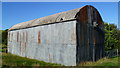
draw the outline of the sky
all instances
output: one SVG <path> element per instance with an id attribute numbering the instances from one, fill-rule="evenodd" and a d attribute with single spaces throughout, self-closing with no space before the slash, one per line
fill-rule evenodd
<path id="1" fill-rule="evenodd" d="M 103 21 L 113 24 L 118 25 L 118 2 L 2 2 L 2 28 L 0 28 L 1 31 L 1 29 L 3 30 L 8 29 L 12 26 L 19 23 L 35 19 L 50 15 L 55 14 L 57 13 L 66 11 L 74 9 L 79 8 L 86 5 L 90 5 L 94 6 L 98 10 L 102 17 Z"/>
<path id="2" fill-rule="evenodd" d="M 3 2 L 118 2 L 120 0 L 0 0 Z"/>

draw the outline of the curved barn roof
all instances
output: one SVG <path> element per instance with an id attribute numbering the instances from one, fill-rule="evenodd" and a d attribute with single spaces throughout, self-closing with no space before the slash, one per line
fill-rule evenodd
<path id="1" fill-rule="evenodd" d="M 29 28 L 35 26 L 44 25 L 45 24 L 56 23 L 69 20 L 73 20 L 78 19 L 79 21 L 87 23 L 88 21 L 88 8 L 92 8 L 90 9 L 94 10 L 93 13 L 96 12 L 97 17 L 96 17 L 98 21 L 97 21 L 99 25 L 103 24 L 102 18 L 101 17 L 99 13 L 96 8 L 92 7 L 94 6 L 87 5 L 86 6 L 79 8 L 67 11 L 59 13 L 53 15 L 47 16 L 40 18 L 32 20 L 25 22 L 20 23 L 13 26 L 8 30 L 13 30 L 25 28 Z M 94 20 L 94 17 L 93 18 Z"/>

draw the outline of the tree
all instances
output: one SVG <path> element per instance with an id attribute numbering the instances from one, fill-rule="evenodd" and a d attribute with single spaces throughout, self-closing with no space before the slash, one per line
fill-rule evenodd
<path id="1" fill-rule="evenodd" d="M 2 34 L 1 32 L 2 36 L 2 44 L 8 45 L 7 44 L 7 39 L 8 31 L 7 33 L 8 29 L 5 30 L 2 30 Z"/>
<path id="2" fill-rule="evenodd" d="M 110 24 L 106 23 L 104 24 L 105 38 L 105 45 L 104 43 L 105 47 L 105 51 L 106 50 L 118 49 L 118 47 L 120 43 L 120 30 L 117 29 L 117 26 L 113 25 L 115 24 Z"/>

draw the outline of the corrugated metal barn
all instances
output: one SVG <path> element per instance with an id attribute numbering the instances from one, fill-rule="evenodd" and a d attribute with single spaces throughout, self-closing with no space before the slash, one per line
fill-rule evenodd
<path id="1" fill-rule="evenodd" d="M 52 15 L 44 17 L 29 21 L 17 24 L 11 27 L 8 32 L 8 52 L 14 54 L 25 57 L 36 59 L 47 62 L 56 63 L 61 64 L 67 66 L 74 66 L 80 63 L 80 62 L 89 61 L 95 61 L 103 57 L 104 55 L 104 24 L 100 15 L 96 8 L 92 7 L 94 6 L 87 5 L 86 6 L 68 11 L 59 13 Z"/>

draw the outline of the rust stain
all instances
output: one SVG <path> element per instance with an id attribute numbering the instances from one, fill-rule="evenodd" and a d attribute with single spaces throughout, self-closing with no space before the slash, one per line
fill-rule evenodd
<path id="1" fill-rule="evenodd" d="M 49 23 L 47 21 L 43 20 L 43 23 Z"/>
<path id="2" fill-rule="evenodd" d="M 22 56 L 24 52 L 24 48 L 23 44 L 24 46 L 23 42 L 21 46 L 21 50 Z"/>
<path id="3" fill-rule="evenodd" d="M 38 44 L 42 43 L 41 42 L 40 37 L 40 30 L 38 33 Z"/>
<path id="4" fill-rule="evenodd" d="M 10 33 L 8 31 L 8 39 L 10 42 Z"/>
<path id="5" fill-rule="evenodd" d="M 80 23 L 80 30 L 81 28 L 80 33 L 80 42 L 81 46 L 83 46 L 84 40 L 84 26 L 85 28 L 84 24 L 86 23 Z"/>
<path id="6" fill-rule="evenodd" d="M 19 40 L 19 32 L 17 32 L 17 43 Z"/>
<path id="7" fill-rule="evenodd" d="M 48 39 L 47 41 L 46 39 L 46 43 L 49 43 Z"/>
<path id="8" fill-rule="evenodd" d="M 21 52 L 21 40 L 20 42 L 20 54 Z"/>
<path id="9" fill-rule="evenodd" d="M 96 40 L 94 36 L 93 38 L 93 44 L 95 45 L 96 44 Z"/>
<path id="10" fill-rule="evenodd" d="M 13 39 L 13 34 L 12 32 L 12 37 L 11 42 Z"/>
<path id="11" fill-rule="evenodd" d="M 25 53 L 26 49 L 26 41 L 24 44 L 23 42 L 24 46 L 22 46 L 22 52 Z"/>
<path id="12" fill-rule="evenodd" d="M 28 42 L 28 32 L 26 32 L 26 42 Z"/>
<path id="13" fill-rule="evenodd" d="M 97 10 L 98 9 L 95 9 L 96 11 L 97 19 L 98 25 L 104 25 L 103 21 L 98 11 Z"/>
<path id="14" fill-rule="evenodd" d="M 20 40 L 22 44 L 22 33 L 20 34 L 21 38 L 20 36 L 21 39 Z"/>
<path id="15" fill-rule="evenodd" d="M 87 23 L 88 22 L 88 18 L 87 7 L 89 6 L 86 6 L 82 8 L 81 9 L 77 14 L 76 18 L 82 23 Z"/>
<path id="16" fill-rule="evenodd" d="M 73 31 L 71 37 L 72 41 L 76 40 L 76 34 L 74 30 Z"/>
<path id="17" fill-rule="evenodd" d="M 98 26 L 103 25 L 104 25 L 103 21 L 100 15 L 100 14 L 97 9 L 92 6 L 84 6 L 86 7 L 81 8 L 81 10 L 76 14 L 75 18 L 76 18 L 82 23 L 86 23 L 87 25 L 88 21 L 88 7 L 90 7 L 92 9 L 91 12 L 92 16 L 91 14 L 92 21 L 95 21 L 95 18 L 97 23 L 98 23 Z M 96 15 L 96 16 L 95 17 L 95 15 Z"/>
<path id="18" fill-rule="evenodd" d="M 21 52 L 21 34 L 20 36 L 20 54 Z"/>
<path id="19" fill-rule="evenodd" d="M 20 35 L 21 35 L 21 54 L 25 53 L 26 47 L 26 42 L 24 42 L 25 38 L 24 40 L 25 36 L 23 31 Z"/>
<path id="20" fill-rule="evenodd" d="M 23 33 L 23 43 L 24 41 L 24 31 Z"/>
<path id="21" fill-rule="evenodd" d="M 50 53 L 49 56 L 49 61 L 52 62 L 52 59 Z"/>
<path id="22" fill-rule="evenodd" d="M 25 43 L 25 51 L 26 49 L 26 41 Z"/>
<path id="23" fill-rule="evenodd" d="M 103 21 L 100 14 L 97 9 L 91 6 L 89 6 L 93 9 L 92 12 L 93 16 L 91 17 L 93 17 L 93 21 L 97 20 L 96 21 L 100 27 L 101 24 L 102 25 L 104 25 Z"/>
<path id="24" fill-rule="evenodd" d="M 93 14 L 97 13 L 93 10 L 95 9 L 92 9 L 91 14 L 92 24 L 93 26 L 93 22 L 96 22 L 97 18 L 96 19 L 96 15 Z"/>

